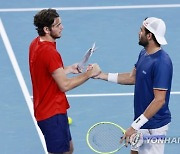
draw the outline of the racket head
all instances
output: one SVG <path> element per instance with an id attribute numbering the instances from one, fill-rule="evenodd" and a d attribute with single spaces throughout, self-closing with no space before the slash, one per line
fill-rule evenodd
<path id="1" fill-rule="evenodd" d="M 81 62 L 78 63 L 78 70 L 81 71 L 83 70 L 87 62 L 92 54 L 92 52 L 91 47 L 85 54 Z"/>
<path id="2" fill-rule="evenodd" d="M 91 150 L 97 153 L 102 154 L 111 154 L 116 152 L 120 150 L 125 144 L 120 144 L 120 140 L 122 136 L 125 132 L 125 129 L 124 129 L 120 126 L 112 122 L 99 122 L 90 127 L 87 133 L 86 138 L 87 143 Z"/>
<path id="3" fill-rule="evenodd" d="M 96 49 L 95 46 L 95 42 L 90 49 L 88 49 L 83 58 L 81 62 L 80 61 L 77 67 L 80 73 L 81 72 L 82 72 L 85 66 L 89 59 Z"/>

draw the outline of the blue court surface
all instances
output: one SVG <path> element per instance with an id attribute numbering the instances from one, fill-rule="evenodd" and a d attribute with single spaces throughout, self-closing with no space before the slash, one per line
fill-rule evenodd
<path id="1" fill-rule="evenodd" d="M 28 65 L 28 51 L 29 45 L 33 38 L 37 36 L 33 23 L 33 17 L 37 12 L 43 8 L 56 8 L 61 17 L 64 28 L 62 36 L 57 42 L 57 47 L 63 58 L 65 65 L 69 65 L 74 63 L 80 61 L 86 50 L 95 42 L 98 48 L 90 59 L 90 63 L 98 63 L 104 72 L 126 72 L 131 71 L 142 47 L 138 45 L 138 34 L 141 24 L 145 17 L 153 16 L 161 18 L 166 22 L 167 28 L 166 36 L 168 43 L 164 48 L 169 54 L 172 59 L 174 67 L 174 72 L 170 105 L 172 116 L 172 121 L 169 128 L 168 136 L 176 138 L 180 138 L 180 129 L 178 128 L 180 104 L 180 48 L 179 44 L 180 40 L 180 22 L 179 18 L 180 10 L 180 4 L 178 0 L 154 0 L 148 1 L 142 0 L 134 1 L 128 0 L 124 1 L 120 0 L 103 0 L 99 1 L 85 0 L 45 0 L 9 0 L 1 0 L 0 3 L 0 96 L 0 154 L 45 154 L 45 148 L 41 132 L 37 129 L 32 110 L 32 102 L 31 97 L 32 93 L 30 77 Z M 118 85 L 98 80 L 91 79 L 81 86 L 68 92 L 67 93 L 71 107 L 68 111 L 68 115 L 74 120 L 70 127 L 75 148 L 74 154 L 94 154 L 88 147 L 85 139 L 88 128 L 95 123 L 102 121 L 110 121 L 118 124 L 125 128 L 129 127 L 133 119 L 133 92 L 134 86 L 128 86 Z M 175 142 L 166 144 L 165 150 L 165 154 L 180 154 L 180 143 Z M 129 154 L 129 147 L 123 149 L 118 153 Z"/>

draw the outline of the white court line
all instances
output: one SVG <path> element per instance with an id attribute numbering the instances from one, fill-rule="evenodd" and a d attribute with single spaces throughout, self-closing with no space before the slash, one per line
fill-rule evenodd
<path id="1" fill-rule="evenodd" d="M 83 7 L 53 7 L 54 9 L 62 11 L 73 11 L 78 10 L 76 11 L 85 10 L 104 10 L 121 9 L 143 9 L 148 8 L 146 9 L 151 8 L 179 8 L 180 6 L 180 4 L 158 4 L 156 5 L 135 5 L 119 6 L 99 6 Z M 43 9 L 46 9 L 44 8 L 9 8 L 5 9 L 0 9 L 0 12 L 26 12 L 39 11 Z"/>
<path id="2" fill-rule="evenodd" d="M 70 94 L 66 96 L 69 97 L 105 97 L 120 96 L 132 96 L 135 94 L 133 93 L 103 93 L 101 94 Z M 171 95 L 180 95 L 180 91 L 173 91 L 175 92 L 171 92 Z M 31 97 L 32 99 L 32 96 Z"/>
<path id="3" fill-rule="evenodd" d="M 106 97 L 110 96 L 108 97 L 113 96 L 132 96 L 135 94 L 133 93 L 103 93 L 99 94 L 71 94 L 70 96 L 70 94 L 66 96 L 69 97 Z"/>
<path id="4" fill-rule="evenodd" d="M 100 94 L 70 94 L 66 96 L 69 97 L 105 97 L 120 96 L 132 96 L 135 94 L 133 93 L 102 93 Z M 171 92 L 171 95 L 180 95 L 180 92 L 178 91 L 176 92 Z M 32 99 L 32 96 L 31 97 Z"/>
<path id="5" fill-rule="evenodd" d="M 101 94 L 75 94 L 67 95 L 67 97 L 105 97 L 120 96 L 132 96 L 135 94 L 133 93 L 103 93 Z M 180 91 L 175 91 L 170 93 L 172 94 L 170 95 L 180 95 Z M 32 96 L 31 97 L 32 99 Z"/>
<path id="6" fill-rule="evenodd" d="M 132 96 L 135 94 L 133 93 L 102 93 L 100 94 L 70 94 L 66 96 L 69 97 L 111 97 L 114 96 L 112 97 L 117 96 Z M 171 92 L 171 95 L 180 95 L 180 92 L 178 91 L 176 92 Z M 31 97 L 32 99 L 32 96 Z"/>
<path id="7" fill-rule="evenodd" d="M 107 97 L 122 96 L 132 96 L 135 94 L 133 93 L 103 93 L 99 94 L 68 94 L 65 96 L 74 98 L 79 97 Z M 178 91 L 173 91 L 175 92 L 171 92 L 171 95 L 180 95 L 180 92 Z M 31 100 L 33 97 L 34 96 L 31 96 Z"/>
<path id="8" fill-rule="evenodd" d="M 45 142 L 43 138 L 43 136 L 39 128 L 36 123 L 36 121 L 34 117 L 33 110 L 33 103 L 30 96 L 29 92 L 24 79 L 23 77 L 17 61 L 14 53 L 9 40 L 4 27 L 2 22 L 0 18 L 0 34 L 4 43 L 6 50 L 11 62 L 17 78 L 19 83 L 24 96 L 32 118 L 35 126 L 37 130 L 39 136 L 45 152 L 46 154 L 46 147 Z"/>

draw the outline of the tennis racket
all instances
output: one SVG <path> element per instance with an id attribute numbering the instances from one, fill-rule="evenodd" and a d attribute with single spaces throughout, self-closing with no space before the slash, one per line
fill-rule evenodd
<path id="1" fill-rule="evenodd" d="M 91 56 L 97 48 L 95 48 L 95 42 L 89 50 L 88 48 L 88 50 L 85 54 L 83 58 L 78 64 L 77 69 L 78 67 L 79 72 L 82 72 L 87 62 Z"/>
<path id="2" fill-rule="evenodd" d="M 125 144 L 120 144 L 120 140 L 122 136 L 123 134 L 124 136 L 125 131 L 122 127 L 117 124 L 110 122 L 99 122 L 90 127 L 87 133 L 86 138 L 87 143 L 91 150 L 97 153 L 102 154 L 112 154 L 119 151 Z M 139 132 L 132 134 L 130 138 L 130 142 L 131 146 L 135 147 L 135 148 L 139 147 L 143 145 L 145 141 L 151 142 L 151 141 L 159 139 L 163 140 L 165 139 L 165 135 L 144 135 L 140 132 Z"/>
<path id="3" fill-rule="evenodd" d="M 122 127 L 114 123 L 110 122 L 100 122 L 95 124 L 91 127 L 90 128 L 87 133 L 86 139 L 87 143 L 91 150 L 97 153 L 102 154 L 111 154 L 116 152 L 120 150 L 125 144 L 120 144 L 120 140 L 123 135 L 124 135 L 125 131 Z"/>

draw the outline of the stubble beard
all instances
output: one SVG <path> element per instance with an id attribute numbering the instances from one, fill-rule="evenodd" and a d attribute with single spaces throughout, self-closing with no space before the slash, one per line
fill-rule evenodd
<path id="1" fill-rule="evenodd" d="M 54 40 L 61 38 L 61 35 L 58 36 L 51 32 L 50 35 Z"/>
<path id="2" fill-rule="evenodd" d="M 149 41 L 145 41 L 139 40 L 139 43 L 137 43 L 145 48 L 146 47 L 147 47 L 149 43 L 147 42 Z"/>

